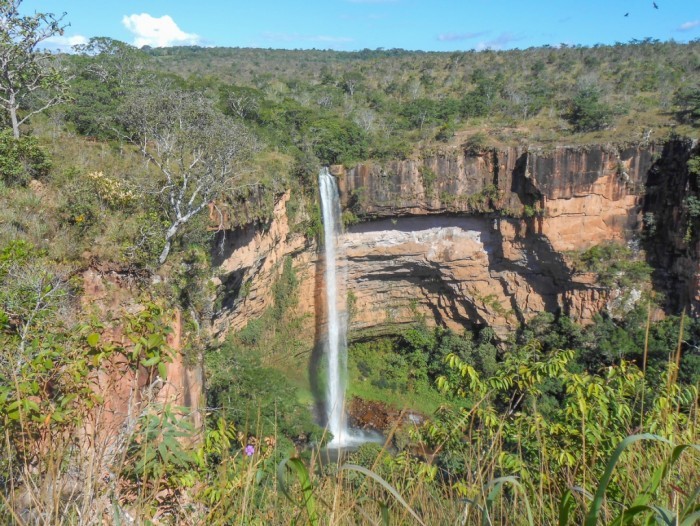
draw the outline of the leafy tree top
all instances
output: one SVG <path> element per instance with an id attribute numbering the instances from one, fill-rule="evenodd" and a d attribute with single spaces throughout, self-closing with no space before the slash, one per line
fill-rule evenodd
<path id="1" fill-rule="evenodd" d="M 22 0 L 1 0 L 0 5 L 0 61 L 0 104 L 9 114 L 14 135 L 17 139 L 20 134 L 20 126 L 31 117 L 65 100 L 67 96 L 67 85 L 51 54 L 37 49 L 40 43 L 55 35 L 62 35 L 65 27 L 61 22 L 65 14 L 58 17 L 50 13 L 36 13 L 32 15 L 20 15 L 19 10 Z"/>

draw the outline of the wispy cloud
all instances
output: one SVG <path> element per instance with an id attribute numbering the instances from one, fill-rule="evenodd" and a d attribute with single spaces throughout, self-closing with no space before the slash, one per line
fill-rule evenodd
<path id="1" fill-rule="evenodd" d="M 56 35 L 46 39 L 41 46 L 44 49 L 66 53 L 72 52 L 72 46 L 85 44 L 88 42 L 88 38 L 82 35 L 73 35 L 69 36 L 61 35 Z"/>
<path id="2" fill-rule="evenodd" d="M 677 28 L 677 31 L 689 31 L 696 28 L 700 26 L 700 20 L 695 20 L 693 21 L 689 21 L 682 24 Z"/>
<path id="3" fill-rule="evenodd" d="M 479 42 L 476 47 L 477 50 L 484 50 L 488 49 L 497 50 L 503 49 L 505 47 L 509 44 L 523 39 L 523 37 L 514 35 L 514 34 L 509 32 L 505 32 L 493 39 L 486 41 Z"/>
<path id="4" fill-rule="evenodd" d="M 453 41 L 457 41 L 468 40 L 480 37 L 489 33 L 486 31 L 479 32 L 453 33 L 445 33 L 438 35 L 437 40 L 446 42 Z"/>
<path id="5" fill-rule="evenodd" d="M 353 39 L 349 37 L 343 37 L 324 35 L 307 35 L 292 33 L 275 33 L 267 32 L 262 35 L 267 41 L 286 42 L 314 42 L 332 44 L 348 43 L 353 41 Z"/>
<path id="6" fill-rule="evenodd" d="M 154 47 L 167 47 L 177 45 L 192 45 L 201 44 L 201 39 L 199 35 L 183 32 L 169 15 L 164 15 L 158 18 L 152 16 L 146 13 L 124 16 L 122 20 L 123 25 L 134 35 L 134 39 L 133 43 L 137 48 L 146 45 Z"/>

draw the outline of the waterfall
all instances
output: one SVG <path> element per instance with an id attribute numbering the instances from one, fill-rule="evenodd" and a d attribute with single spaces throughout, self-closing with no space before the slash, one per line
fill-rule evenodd
<path id="1" fill-rule="evenodd" d="M 347 357 L 347 343 L 345 310 L 344 279 L 339 279 L 338 236 L 341 232 L 341 211 L 338 190 L 335 179 L 325 167 L 319 172 L 319 184 L 324 231 L 326 308 L 327 318 L 327 337 L 325 343 L 328 362 L 328 371 L 326 401 L 326 412 L 328 429 L 334 436 L 328 447 L 338 447 L 345 444 L 348 438 L 344 410 L 345 384 Z"/>

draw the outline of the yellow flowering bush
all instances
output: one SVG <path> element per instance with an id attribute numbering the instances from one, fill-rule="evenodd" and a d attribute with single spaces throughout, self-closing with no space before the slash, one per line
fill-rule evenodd
<path id="1" fill-rule="evenodd" d="M 93 183 L 100 198 L 110 207 L 120 207 L 128 205 L 132 203 L 136 197 L 123 181 L 106 176 L 102 171 L 87 174 L 87 178 Z"/>

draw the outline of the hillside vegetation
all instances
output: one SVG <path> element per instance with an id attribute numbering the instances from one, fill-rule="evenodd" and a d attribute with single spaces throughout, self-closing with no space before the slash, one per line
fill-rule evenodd
<path id="1" fill-rule="evenodd" d="M 294 315 L 297 283 L 291 264 L 285 264 L 273 292 L 274 304 L 260 319 L 223 342 L 211 341 L 208 330 L 220 304 L 211 283 L 217 231 L 251 223 L 266 224 L 281 192 L 292 190 L 293 227 L 312 243 L 321 228 L 316 198 L 316 172 L 322 164 L 410 158 L 427 149 L 657 141 L 674 134 L 696 136 L 700 122 L 700 44 L 644 41 L 611 46 L 540 48 L 502 52 L 432 53 L 385 50 L 353 52 L 199 48 L 140 49 L 99 37 L 70 55 L 42 56 L 64 80 L 65 100 L 27 119 L 17 139 L 4 112 L 0 147 L 0 520 L 9 524 L 401 524 L 636 524 L 694 524 L 700 515 L 698 408 L 700 326 L 685 313 L 652 322 L 652 298 L 622 319 L 602 315 L 588 331 L 555 314 L 543 314 L 502 342 L 487 328 L 456 334 L 417 318 L 414 327 L 392 338 L 355 344 L 350 361 L 356 395 L 424 411 L 425 424 L 389 426 L 386 446 L 365 445 L 338 464 L 326 462 L 316 448 L 329 438 L 313 421 L 306 378 L 297 372 L 311 350 L 303 348 L 300 320 Z M 174 311 L 182 313 L 184 360 L 204 363 L 209 404 L 200 430 L 184 409 L 157 403 L 157 392 L 174 357 L 169 337 Z M 138 411 L 126 417 L 115 448 L 102 452 L 86 438 L 93 417 L 111 406 L 95 385 L 114 368 L 141 379 Z M 86 296 L 84 273 L 89 269 L 114 278 L 132 297 L 119 312 L 104 312 Z M 614 249 L 600 246 L 580 261 L 602 275 Z M 648 281 L 649 268 L 626 260 L 614 268 Z M 39 91 L 19 113 L 40 109 Z"/>

